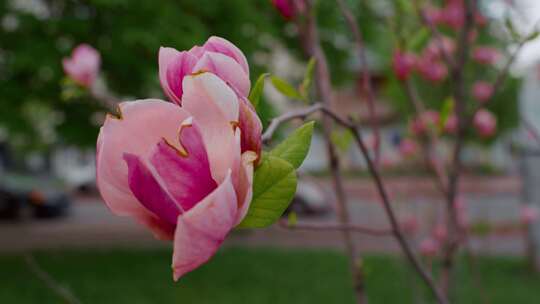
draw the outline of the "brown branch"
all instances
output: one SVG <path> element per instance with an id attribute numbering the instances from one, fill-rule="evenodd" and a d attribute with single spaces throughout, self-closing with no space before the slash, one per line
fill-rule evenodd
<path id="1" fill-rule="evenodd" d="M 359 233 L 371 236 L 379 237 L 386 236 L 392 236 L 393 234 L 392 229 L 379 229 L 357 225 L 350 224 L 334 223 L 298 223 L 290 224 L 287 220 L 283 219 L 279 221 L 279 225 L 284 228 L 292 230 L 324 231 L 343 231 L 345 230 Z"/>
<path id="2" fill-rule="evenodd" d="M 64 302 L 71 304 L 81 304 L 81 302 L 71 291 L 60 284 L 53 279 L 51 275 L 42 268 L 40 266 L 35 259 L 32 254 L 28 253 L 24 255 L 24 259 L 27 266 L 30 271 L 47 286 L 47 288 L 63 299 Z"/>
<path id="3" fill-rule="evenodd" d="M 525 128 L 532 136 L 535 139 L 536 143 L 540 145 L 540 133 L 536 127 L 528 120 L 522 115 L 521 114 L 521 119 L 523 124 Z"/>
<path id="4" fill-rule="evenodd" d="M 445 62 L 450 69 L 454 68 L 455 63 L 451 55 L 447 51 L 443 43 L 443 38 L 444 36 L 431 21 L 426 15 L 424 11 L 420 6 L 418 0 L 414 0 L 413 3 L 417 14 L 419 18 L 422 22 L 431 32 L 437 42 L 439 46 L 439 50 L 443 56 L 442 56 Z"/>
<path id="5" fill-rule="evenodd" d="M 465 18 L 465 22 L 462 30 L 459 36 L 455 64 L 452 70 L 453 90 L 453 96 L 456 104 L 455 111 L 458 120 L 458 124 L 456 140 L 452 156 L 452 164 L 449 176 L 449 181 L 446 206 L 447 206 L 447 221 L 449 237 L 445 247 L 445 254 L 443 258 L 442 272 L 441 277 L 443 289 L 447 295 L 450 293 L 450 287 L 451 277 L 454 265 L 456 252 L 459 248 L 460 235 L 455 204 L 462 167 L 461 153 L 466 131 L 466 105 L 467 97 L 465 91 L 464 70 L 470 56 L 469 41 L 469 35 L 474 23 L 474 12 L 476 8 L 476 0 L 464 0 L 465 10 L 464 9 Z"/>
<path id="6" fill-rule="evenodd" d="M 370 157 L 369 152 L 360 134 L 354 125 L 338 118 L 336 121 L 351 131 L 367 163 L 370 174 L 373 178 L 378 192 L 382 200 L 384 209 L 390 222 L 394 236 L 414 269 L 416 270 L 435 296 L 438 302 L 443 304 L 447 304 L 448 300 L 438 288 L 435 283 L 431 275 L 426 271 L 408 243 L 405 236 L 400 227 L 381 178 L 376 167 Z M 325 109 L 325 113 L 329 113 L 329 110 Z M 334 118 L 337 115 L 330 115 Z"/>
<path id="7" fill-rule="evenodd" d="M 266 143 L 270 142 L 274 134 L 280 125 L 291 120 L 296 119 L 300 119 L 304 120 L 308 116 L 318 111 L 322 108 L 322 104 L 317 103 L 309 107 L 291 111 L 284 114 L 273 119 L 262 136 L 262 142 Z"/>
<path id="8" fill-rule="evenodd" d="M 108 110 L 113 113 L 117 111 L 117 107 L 120 101 L 119 99 L 109 92 L 105 84 L 103 83 L 96 83 L 91 87 L 89 88 L 89 92 L 92 97 L 102 106 Z"/>
<path id="9" fill-rule="evenodd" d="M 428 144 L 424 151 L 424 157 L 426 162 L 428 162 L 428 166 L 432 169 L 435 174 L 437 187 L 445 194 L 447 193 L 446 185 L 448 182 L 448 173 L 446 172 L 444 164 L 441 163 L 438 158 L 434 159 L 431 156 L 431 155 L 436 146 L 437 147 L 439 143 L 439 139 L 435 131 L 428 127 Z M 415 109 L 417 115 L 421 120 L 426 109 L 420 98 L 416 89 L 410 80 L 406 79 L 403 83 L 404 89 L 409 100 Z"/>
<path id="10" fill-rule="evenodd" d="M 375 163 L 379 162 L 381 150 L 380 143 L 380 132 L 378 120 L 375 109 L 375 99 L 371 76 L 368 65 L 365 50 L 365 46 L 362 34 L 360 30 L 359 25 L 348 5 L 342 0 L 336 0 L 343 16 L 353 36 L 355 43 L 361 68 L 362 78 L 362 86 L 367 95 L 367 101 L 369 114 L 371 118 L 371 122 L 373 126 L 374 137 Z"/>
<path id="11" fill-rule="evenodd" d="M 319 95 L 322 101 L 323 105 L 331 106 L 332 102 L 332 89 L 328 64 L 324 52 L 321 47 L 316 18 L 316 11 L 313 6 L 313 1 L 306 1 L 307 9 L 308 12 L 303 24 L 299 23 L 300 32 L 304 48 L 306 52 L 310 57 L 314 57 L 317 63 L 315 78 Z M 347 206 L 347 199 L 343 184 L 339 158 L 335 147 L 331 139 L 331 134 L 333 126 L 332 121 L 326 117 L 323 117 L 323 133 L 326 144 L 327 154 L 336 196 L 337 210 L 339 220 L 343 225 L 348 225 L 350 221 Z M 352 276 L 356 300 L 358 304 L 367 303 L 367 296 L 365 292 L 364 282 L 361 264 L 357 263 L 358 258 L 356 249 L 350 231 L 343 229 L 342 234 L 349 260 L 349 265 Z"/>
<path id="12" fill-rule="evenodd" d="M 408 260 L 424 281 L 436 297 L 438 302 L 444 304 L 448 303 L 447 299 L 439 290 L 430 274 L 424 268 L 408 243 L 403 232 L 402 232 L 396 216 L 390 203 L 389 198 L 383 184 L 377 169 L 370 157 L 369 152 L 355 124 L 342 118 L 334 112 L 322 104 L 316 104 L 311 107 L 302 110 L 298 110 L 297 113 L 314 113 L 315 111 L 320 111 L 326 116 L 322 117 L 330 118 L 338 124 L 350 130 L 366 161 L 370 174 L 373 178 L 378 192 L 382 200 L 384 208 L 391 225 L 391 232 L 398 242 Z M 296 115 L 289 115 L 285 114 L 275 119 L 277 125 L 288 121 L 285 118 L 293 116 L 296 118 L 306 116 Z M 343 227 L 350 227 L 350 224 L 342 222 L 339 224 Z M 339 230 L 350 233 L 352 229 L 341 229 Z M 312 109 L 317 107 L 317 110 Z"/>
<path id="13" fill-rule="evenodd" d="M 483 103 L 488 103 L 492 99 L 493 99 L 497 92 L 502 89 L 504 83 L 508 76 L 511 67 L 514 62 L 524 46 L 529 40 L 528 37 L 531 35 L 528 35 L 520 41 L 517 45 L 515 50 L 510 56 L 506 62 L 503 67 L 499 72 L 493 84 L 494 91 L 493 92 L 489 99 Z M 480 107 L 479 107 L 473 112 L 476 112 Z M 536 25 L 535 27 L 534 32 L 536 29 Z"/>

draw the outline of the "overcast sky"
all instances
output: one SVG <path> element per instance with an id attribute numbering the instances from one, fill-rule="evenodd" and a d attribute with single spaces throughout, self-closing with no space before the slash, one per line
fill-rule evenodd
<path id="1" fill-rule="evenodd" d="M 512 15 L 512 18 L 517 28 L 523 33 L 530 33 L 535 24 L 540 21 L 540 0 L 514 0 L 519 11 Z M 528 43 L 523 49 L 516 61 L 515 69 L 518 73 L 528 69 L 532 64 L 540 62 L 540 37 L 535 40 Z M 500 5 L 496 5 L 500 1 L 486 0 L 492 3 L 491 8 L 493 13 L 501 17 L 509 11 L 503 8 L 502 10 Z"/>

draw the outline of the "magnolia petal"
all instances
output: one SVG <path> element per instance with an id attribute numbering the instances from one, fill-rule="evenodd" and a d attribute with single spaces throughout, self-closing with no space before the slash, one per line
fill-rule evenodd
<path id="1" fill-rule="evenodd" d="M 179 207 L 166 191 L 159 183 L 150 171 L 137 155 L 126 153 L 124 155 L 124 159 L 128 167 L 128 173 L 129 187 L 134 195 L 142 205 L 161 219 L 172 225 L 176 224 L 177 218 L 181 211 Z"/>
<path id="2" fill-rule="evenodd" d="M 206 51 L 193 69 L 194 72 L 203 71 L 214 73 L 240 93 L 241 96 L 248 96 L 249 94 L 251 84 L 250 83 L 249 75 L 242 69 L 241 65 L 232 58 L 221 53 Z"/>
<path id="3" fill-rule="evenodd" d="M 175 281 L 185 274 L 193 270 L 209 260 L 215 253 L 233 226 L 235 221 L 237 210 L 237 200 L 235 191 L 232 183 L 230 170 L 223 182 L 210 194 L 202 201 L 197 204 L 189 211 L 178 217 L 177 227 L 175 232 L 173 262 L 172 266 L 174 279 Z"/>
<path id="4" fill-rule="evenodd" d="M 207 153 L 198 127 L 189 117 L 182 125 L 179 136 L 181 146 L 180 150 L 172 146 L 167 141 L 163 140 L 159 142 L 150 160 L 169 192 L 184 212 L 188 211 L 216 188 L 217 184 L 212 178 Z"/>
<path id="5" fill-rule="evenodd" d="M 239 127 L 242 131 L 241 148 L 242 153 L 246 151 L 252 151 L 256 153 L 259 158 L 260 156 L 262 145 L 262 123 L 255 110 L 251 104 L 247 99 L 243 98 L 239 101 L 240 105 Z"/>
<path id="6" fill-rule="evenodd" d="M 100 131 L 97 143 L 96 176 L 97 186 L 106 204 L 115 214 L 123 216 L 132 216 L 152 227 L 155 226 L 156 221 L 155 216 L 142 205 L 133 194 L 129 187 L 128 178 L 128 167 L 123 159 L 124 153 L 137 155 L 143 160 L 147 159 L 153 147 L 163 138 L 171 142 L 175 142 L 177 137 L 177 131 L 182 121 L 189 116 L 185 110 L 171 103 L 159 100 L 139 100 L 137 101 L 120 103 L 119 107 L 121 118 L 108 117 Z M 160 227 L 164 229 L 154 230 L 157 235 L 167 235 L 168 227 Z"/>
<path id="7" fill-rule="evenodd" d="M 231 121 L 238 121 L 238 100 L 234 92 L 219 78 L 215 75 L 210 73 L 202 73 L 197 75 L 185 76 L 183 84 L 184 88 L 183 103 L 183 108 L 190 112 L 198 123 L 207 152 L 213 179 L 219 184 L 223 181 L 229 169 L 234 167 L 235 160 L 240 157 L 239 153 L 235 153 L 237 144 L 235 140 Z"/>
<path id="8" fill-rule="evenodd" d="M 197 58 L 187 51 L 180 52 L 172 48 L 166 47 L 160 47 L 158 57 L 159 65 L 159 73 L 160 83 L 166 95 L 174 102 L 181 105 L 182 92 L 183 94 L 182 85 L 182 81 L 185 75 L 189 75 L 192 71 L 197 59 Z"/>
<path id="9" fill-rule="evenodd" d="M 248 62 L 245 56 L 241 50 L 229 41 L 223 38 L 215 36 L 211 36 L 203 46 L 205 50 L 223 54 L 232 58 L 241 66 L 245 73 L 249 76 L 249 67 Z"/>
<path id="10" fill-rule="evenodd" d="M 235 222 L 235 226 L 239 224 L 243 220 L 247 213 L 252 199 L 253 188 L 254 161 L 258 158 L 257 154 L 251 151 L 247 151 L 242 154 L 241 161 L 241 168 L 239 178 L 239 184 L 237 189 L 239 208 Z"/>

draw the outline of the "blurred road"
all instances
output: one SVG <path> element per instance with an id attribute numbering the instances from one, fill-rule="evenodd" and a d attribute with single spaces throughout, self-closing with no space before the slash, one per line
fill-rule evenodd
<path id="1" fill-rule="evenodd" d="M 16 222 L 0 222 L 0 252 L 16 252 L 38 249 L 58 249 L 69 248 L 171 246 L 167 242 L 156 241 L 149 232 L 129 218 L 123 218 L 112 215 L 98 197 L 77 197 L 69 216 L 58 220 L 43 220 L 39 221 L 29 218 Z M 519 212 L 520 183 L 517 177 L 470 177 L 463 180 L 462 187 L 464 198 L 471 222 L 508 223 L 517 221 Z M 417 239 L 427 234 L 440 219 L 442 204 L 437 202 L 440 198 L 430 179 L 419 177 L 388 178 L 387 186 L 397 211 L 401 217 L 414 216 L 420 220 L 420 232 Z M 235 231 L 225 244 L 257 246 L 326 247 L 342 247 L 341 238 L 339 232 L 303 231 L 289 231 L 280 227 L 272 227 L 267 229 Z M 353 222 L 366 226 L 382 228 L 388 227 L 385 215 L 379 203 L 371 181 L 367 179 L 351 179 L 346 182 L 346 189 L 350 199 L 350 211 Z M 472 243 L 474 249 L 486 254 L 522 254 L 524 246 L 523 238 L 517 230 L 506 234 L 488 237 L 474 237 Z M 398 249 L 392 237 L 378 238 L 356 234 L 355 239 L 361 252 L 394 252 Z M 327 215 L 317 218 L 305 218 L 299 217 L 299 221 L 316 222 L 336 222 L 335 214 L 332 212 Z M 330 187 L 328 180 L 320 179 L 321 184 L 326 188 Z"/>

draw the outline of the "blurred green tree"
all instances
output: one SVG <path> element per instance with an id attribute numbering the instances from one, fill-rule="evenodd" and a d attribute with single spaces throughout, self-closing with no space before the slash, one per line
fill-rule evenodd
<path id="1" fill-rule="evenodd" d="M 102 53 L 102 74 L 111 90 L 127 98 L 163 97 L 157 77 L 157 53 L 160 45 L 184 49 L 203 42 L 211 35 L 219 35 L 232 41 L 244 51 L 250 62 L 252 80 L 267 69 L 260 60 L 255 60 L 257 52 L 271 51 L 272 46 L 260 41 L 269 36 L 285 44 L 295 57 L 305 60 L 297 41 L 294 25 L 283 26 L 284 20 L 275 11 L 268 0 L 192 0 L 170 1 L 88 0 L 87 1 L 53 0 L 32 2 L 12 0 L 0 2 L 0 130 L 7 130 L 10 143 L 21 151 L 44 150 L 56 143 L 93 147 L 98 130 L 99 115 L 104 111 L 85 95 L 66 101 L 61 100 L 61 80 L 64 76 L 61 65 L 62 58 L 69 55 L 73 47 L 86 41 Z M 382 87 L 383 95 L 405 114 L 412 112 L 402 93 L 398 90 L 390 69 L 391 54 L 397 42 L 389 22 L 408 22 L 400 26 L 404 31 L 417 28 L 411 15 L 407 18 L 392 12 L 392 1 L 350 2 L 359 21 L 368 47 L 370 66 L 387 81 Z M 319 18 L 323 45 L 328 54 L 334 80 L 339 84 L 356 82 L 358 71 L 350 35 L 334 1 L 320 1 L 318 8 L 325 18 Z M 516 102 L 508 102 L 516 97 L 517 81 L 512 81 L 510 87 L 489 107 L 503 118 L 500 125 L 501 129 L 515 125 Z M 440 94 L 430 88 L 422 92 L 430 105 L 437 110 L 445 100 L 443 85 Z M 271 116 L 274 109 L 263 101 L 261 115 L 265 123 Z M 480 39 L 494 39 L 481 32 Z M 402 115 L 403 122 L 408 119 L 408 115 Z"/>

